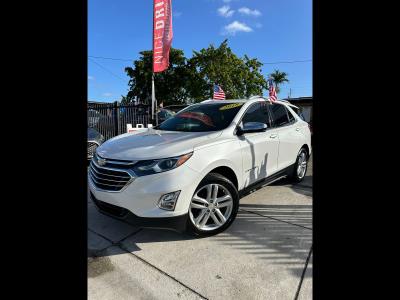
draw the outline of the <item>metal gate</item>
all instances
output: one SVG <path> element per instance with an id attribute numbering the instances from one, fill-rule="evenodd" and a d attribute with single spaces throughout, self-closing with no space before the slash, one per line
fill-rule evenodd
<path id="1" fill-rule="evenodd" d="M 129 122 L 134 127 L 138 124 L 142 124 L 146 127 L 151 122 L 151 118 L 150 114 L 151 110 L 151 106 L 141 104 L 137 105 L 131 104 L 121 105 L 117 102 L 111 103 L 104 103 L 88 102 L 88 127 L 92 127 L 102 134 L 106 140 L 121 134 L 126 133 L 126 126 Z"/>

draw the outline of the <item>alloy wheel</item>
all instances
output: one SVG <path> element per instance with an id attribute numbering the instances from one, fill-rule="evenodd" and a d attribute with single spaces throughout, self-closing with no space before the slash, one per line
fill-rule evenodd
<path id="1" fill-rule="evenodd" d="M 225 224 L 231 215 L 233 207 L 233 199 L 231 193 L 223 185 L 217 184 L 207 184 L 199 189 L 192 198 L 190 207 L 189 216 L 193 225 L 200 230 L 205 231 L 211 231 L 219 228 Z"/>
<path id="2" fill-rule="evenodd" d="M 297 170 L 297 175 L 299 179 L 303 178 L 306 172 L 307 166 L 307 161 L 306 154 L 307 153 L 303 152 L 299 155 L 298 159 Z"/>

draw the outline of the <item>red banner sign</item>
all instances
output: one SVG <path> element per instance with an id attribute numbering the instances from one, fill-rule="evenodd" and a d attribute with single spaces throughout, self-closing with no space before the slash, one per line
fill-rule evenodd
<path id="1" fill-rule="evenodd" d="M 169 54 L 171 46 L 173 36 L 172 25 L 172 6 L 171 0 L 154 0 L 153 23 L 153 73 L 161 72 L 167 69 L 169 65 Z"/>

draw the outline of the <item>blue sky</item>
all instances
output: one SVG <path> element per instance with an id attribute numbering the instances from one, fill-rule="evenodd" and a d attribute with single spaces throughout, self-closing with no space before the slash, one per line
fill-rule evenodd
<path id="1" fill-rule="evenodd" d="M 228 37 L 230 47 L 239 56 L 246 54 L 250 57 L 258 58 L 261 62 L 274 64 L 266 64 L 262 67 L 262 73 L 266 76 L 275 69 L 287 72 L 290 82 L 282 86 L 279 98 L 286 98 L 291 87 L 291 97 L 312 96 L 312 60 L 312 28 L 312 0 L 172 0 L 174 37 L 172 47 L 184 50 L 186 57 L 192 57 L 192 50 L 199 50 L 211 44 L 217 46 Z M 118 100 L 128 92 L 128 78 L 124 71 L 125 66 L 132 66 L 132 61 L 138 58 L 141 50 L 150 50 L 152 46 L 152 0 L 88 0 L 88 56 L 94 56 L 129 60 L 113 60 L 88 57 L 88 100 L 109 102 Z M 298 61 L 309 60 L 305 62 L 275 64 L 275 62 Z"/>

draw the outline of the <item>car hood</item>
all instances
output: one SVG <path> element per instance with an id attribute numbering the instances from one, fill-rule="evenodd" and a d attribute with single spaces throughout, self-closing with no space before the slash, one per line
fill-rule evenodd
<path id="1" fill-rule="evenodd" d="M 97 153 L 102 157 L 111 159 L 128 160 L 137 160 L 154 159 L 172 157 L 188 153 L 193 151 L 195 147 L 201 146 L 214 141 L 217 137 L 221 135 L 221 132 L 190 132 L 162 131 L 153 129 L 149 129 L 143 132 L 122 134 L 105 142 L 97 149 Z"/>

